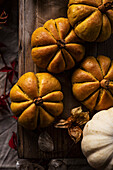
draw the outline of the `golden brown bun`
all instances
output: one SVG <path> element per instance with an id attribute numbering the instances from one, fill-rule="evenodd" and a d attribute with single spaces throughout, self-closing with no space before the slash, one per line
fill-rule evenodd
<path id="1" fill-rule="evenodd" d="M 35 30 L 32 35 L 31 39 L 31 43 L 32 49 L 31 53 L 33 61 L 35 62 L 38 67 L 46 69 L 50 72 L 57 73 L 63 72 L 64 70 L 68 70 L 75 66 L 76 62 L 80 62 L 83 57 L 85 52 L 84 46 L 78 43 L 84 42 L 83 41 L 79 39 L 71 28 L 67 18 L 59 18 L 54 20 L 52 19 L 48 20 L 44 25 L 43 27 L 40 27 Z"/>
<path id="2" fill-rule="evenodd" d="M 105 10 L 105 3 L 110 2 L 109 0 L 102 0 L 104 1 L 98 0 L 69 0 L 68 9 L 67 13 L 68 17 L 70 23 L 74 29 L 74 31 L 79 38 L 85 41 L 93 42 L 94 41 L 101 42 L 107 40 L 110 36 L 113 31 L 113 10 L 111 6 L 111 9 L 107 8 Z"/>
<path id="3" fill-rule="evenodd" d="M 113 62 L 108 57 L 100 55 L 96 58 L 95 58 L 91 56 L 87 57 L 81 64 L 81 68 L 75 70 L 72 76 L 72 88 L 74 96 L 85 105 L 88 109 L 93 110 L 97 110 L 97 111 L 105 109 L 107 109 L 113 106 Z"/>
<path id="4" fill-rule="evenodd" d="M 18 122 L 24 127 L 28 129 L 35 129 L 37 126 L 41 127 L 45 127 L 49 125 L 54 121 L 56 116 L 58 116 L 62 113 L 63 109 L 63 104 L 62 102 L 63 98 L 63 94 L 61 91 L 61 86 L 58 80 L 50 74 L 48 73 L 39 73 L 35 74 L 31 72 L 28 72 L 21 76 L 17 83 L 13 86 L 10 92 L 11 104 L 11 109 L 14 114 L 19 117 Z"/>

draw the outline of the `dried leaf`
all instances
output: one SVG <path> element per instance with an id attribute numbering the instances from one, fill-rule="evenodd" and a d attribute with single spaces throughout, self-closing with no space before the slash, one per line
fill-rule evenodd
<path id="1" fill-rule="evenodd" d="M 0 110 L 2 108 L 8 110 L 9 112 L 8 106 L 7 102 L 8 104 L 8 100 L 7 100 L 9 96 L 9 92 L 8 94 L 2 95 L 0 97 Z"/>
<path id="2" fill-rule="evenodd" d="M 3 11 L 0 16 L 0 24 L 5 24 L 7 21 L 8 15 L 3 9 Z"/>
<path id="3" fill-rule="evenodd" d="M 35 163 L 31 161 L 24 159 L 20 159 L 16 161 L 16 170 L 45 170 L 42 166 L 37 163 Z"/>
<path id="4" fill-rule="evenodd" d="M 73 126 L 69 128 L 68 127 L 68 132 L 72 140 L 76 143 L 79 141 L 80 141 L 82 133 L 82 131 L 80 127 L 78 126 Z"/>
<path id="5" fill-rule="evenodd" d="M 76 143 L 81 139 L 82 131 L 80 127 L 78 126 L 81 126 L 89 121 L 89 112 L 83 112 L 81 106 L 76 108 L 75 108 L 71 110 L 71 116 L 66 120 L 62 119 L 54 126 L 57 128 L 68 128 L 68 132 L 70 136 L 75 143 Z"/>
<path id="6" fill-rule="evenodd" d="M 66 128 L 71 127 L 71 126 L 73 123 L 78 126 L 80 126 L 88 122 L 89 120 L 89 112 L 83 112 L 81 106 L 76 108 L 75 108 L 71 110 L 71 116 L 66 120 L 62 119 L 53 127 L 58 128 Z"/>
<path id="7" fill-rule="evenodd" d="M 14 149 L 17 150 L 17 136 L 15 132 L 12 132 L 13 134 L 10 140 L 9 141 L 9 146 Z"/>
<path id="8" fill-rule="evenodd" d="M 49 134 L 46 132 L 42 132 L 39 137 L 38 142 L 39 147 L 40 149 L 41 150 L 45 152 L 52 152 L 54 150 L 54 146 L 53 141 Z"/>
<path id="9" fill-rule="evenodd" d="M 78 114 L 82 113 L 82 107 L 80 106 L 76 108 L 73 108 L 71 111 L 71 115 L 74 116 L 76 115 L 74 114 Z"/>
<path id="10" fill-rule="evenodd" d="M 81 106 L 80 107 L 72 109 L 71 112 L 72 117 L 73 121 L 74 122 L 78 125 L 80 126 L 88 122 L 89 120 L 89 112 L 83 112 Z"/>
<path id="11" fill-rule="evenodd" d="M 16 120 L 18 120 L 18 118 L 17 117 L 13 115 L 14 116 L 10 116 Z"/>
<path id="12" fill-rule="evenodd" d="M 5 66 L 4 67 L 0 69 L 0 72 L 4 72 L 8 73 L 7 76 L 7 78 L 10 82 L 12 85 L 13 78 L 15 74 L 17 78 L 17 71 L 15 69 L 16 63 L 15 59 L 14 61 L 10 63 L 12 67 L 10 67 L 5 64 Z"/>
<path id="13" fill-rule="evenodd" d="M 56 128 L 68 128 L 68 126 L 69 122 L 67 120 L 61 119 L 58 123 L 53 126 Z"/>
<path id="14" fill-rule="evenodd" d="M 89 112 L 83 112 L 77 117 L 76 122 L 79 126 L 81 126 L 89 121 Z"/>
<path id="15" fill-rule="evenodd" d="M 50 164 L 49 162 L 49 166 L 48 170 L 67 170 L 67 167 L 65 163 L 61 160 L 55 160 L 57 159 L 53 160 L 55 159 L 51 160 Z"/>

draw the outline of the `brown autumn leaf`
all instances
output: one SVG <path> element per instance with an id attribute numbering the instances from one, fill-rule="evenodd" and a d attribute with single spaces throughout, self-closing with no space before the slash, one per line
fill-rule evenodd
<path id="1" fill-rule="evenodd" d="M 71 116 L 67 118 L 69 119 L 66 120 L 62 119 L 53 127 L 58 128 L 64 128 L 68 129 L 68 133 L 73 141 L 76 143 L 81 139 L 82 131 L 82 129 L 78 126 L 81 126 L 87 122 L 89 121 L 89 112 L 83 112 L 81 106 L 76 108 L 75 108 L 71 110 Z"/>
<path id="2" fill-rule="evenodd" d="M 43 132 L 39 135 L 38 141 L 38 145 L 40 149 L 41 150 L 45 152 L 52 152 L 54 149 L 54 144 L 52 139 L 50 135 L 45 131 Z"/>
<path id="3" fill-rule="evenodd" d="M 82 131 L 80 127 L 78 126 L 72 126 L 68 128 L 68 133 L 73 141 L 76 143 L 79 141 L 80 141 L 82 133 Z"/>
<path id="4" fill-rule="evenodd" d="M 71 112 L 71 116 L 73 120 L 77 125 L 81 126 L 89 121 L 89 112 L 83 112 L 81 106 L 80 107 L 72 109 Z"/>
<path id="5" fill-rule="evenodd" d="M 69 122 L 67 120 L 61 119 L 61 121 L 60 119 L 58 123 L 53 126 L 56 128 L 68 128 L 68 126 Z"/>
<path id="6" fill-rule="evenodd" d="M 62 119 L 54 126 L 57 128 L 67 128 L 73 124 L 80 126 L 84 124 L 88 121 L 89 121 L 89 112 L 83 112 L 81 106 L 76 108 L 75 108 L 71 110 L 71 116 L 67 118 L 69 119 L 66 120 Z"/>

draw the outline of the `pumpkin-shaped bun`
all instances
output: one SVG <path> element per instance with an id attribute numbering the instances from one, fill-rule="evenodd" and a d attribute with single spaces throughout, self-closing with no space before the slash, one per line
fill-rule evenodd
<path id="1" fill-rule="evenodd" d="M 83 58 L 85 51 L 84 47 L 80 44 L 77 43 L 82 41 L 75 35 L 75 34 L 73 30 L 72 30 L 67 18 L 59 18 L 54 20 L 52 19 L 47 21 L 43 26 L 36 29 L 33 33 L 31 39 L 32 52 L 31 53 L 33 61 L 35 62 L 38 67 L 46 69 L 50 72 L 57 73 L 63 72 L 65 70 L 72 69 L 70 68 L 74 67 L 75 63 L 81 61 L 82 57 Z"/>
<path id="2" fill-rule="evenodd" d="M 24 127 L 28 129 L 34 129 L 38 126 L 42 128 L 46 127 L 52 123 L 55 119 L 55 117 L 61 114 L 63 110 L 63 105 L 62 101 L 63 97 L 63 93 L 61 91 L 61 86 L 58 80 L 50 74 L 48 73 L 39 73 L 35 74 L 32 72 L 28 72 L 21 76 L 17 83 L 14 85 L 10 92 L 11 104 L 11 109 L 13 113 L 17 116 L 18 116 L 18 122 Z"/>
<path id="3" fill-rule="evenodd" d="M 100 111 L 98 110 L 108 109 L 108 108 L 113 106 L 113 61 L 109 60 L 111 59 L 105 56 L 99 56 L 96 58 L 89 56 L 91 57 L 87 57 L 81 64 L 81 67 L 74 72 L 72 78 L 72 82 L 73 86 L 72 88 L 74 96 L 85 105 L 88 109 L 92 110 L 96 109 L 94 110 Z"/>
<path id="4" fill-rule="evenodd" d="M 113 1 L 111 0 L 73 0 L 69 0 L 68 8 L 68 12 L 67 13 L 70 24 L 74 27 L 74 30 L 77 35 L 77 36 L 86 41 L 93 42 L 91 41 L 96 41 L 101 42 L 107 40 L 110 36 L 113 31 L 113 12 L 112 5 Z"/>
<path id="5" fill-rule="evenodd" d="M 83 137 L 81 145 L 82 151 L 85 156 L 86 156 L 87 160 L 92 167 L 99 170 L 113 170 L 113 106 L 111 109 L 105 110 L 100 111 L 93 116 L 93 118 L 89 121 L 88 121 L 83 130 Z"/>

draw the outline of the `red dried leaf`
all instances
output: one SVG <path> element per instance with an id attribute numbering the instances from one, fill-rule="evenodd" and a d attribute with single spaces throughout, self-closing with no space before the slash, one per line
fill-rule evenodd
<path id="1" fill-rule="evenodd" d="M 7 66 L 3 67 L 1 70 L 0 68 L 0 72 L 8 72 L 12 71 L 12 68 Z"/>
<path id="2" fill-rule="evenodd" d="M 7 105 L 6 101 L 9 96 L 9 94 L 5 95 L 0 96 L 0 106 L 6 106 Z"/>
<path id="3" fill-rule="evenodd" d="M 13 69 L 14 69 L 16 62 L 15 60 L 11 62 L 11 65 Z"/>
<path id="4" fill-rule="evenodd" d="M 11 84 L 12 84 L 14 73 L 14 71 L 12 71 L 7 75 L 9 76 L 7 76 Z"/>
<path id="5" fill-rule="evenodd" d="M 17 120 L 19 119 L 17 117 L 13 115 L 14 116 L 10 116 L 13 118 Z"/>
<path id="6" fill-rule="evenodd" d="M 13 134 L 10 140 L 9 139 L 9 143 L 8 143 L 11 148 L 17 150 L 17 136 L 15 132 L 12 132 Z"/>
<path id="7" fill-rule="evenodd" d="M 7 22 L 8 14 L 4 11 L 3 11 L 0 16 L 0 24 L 5 24 Z"/>
<path id="8" fill-rule="evenodd" d="M 4 72 L 8 73 L 7 75 L 7 79 L 10 81 L 11 85 L 13 80 L 14 74 L 15 74 L 17 78 L 18 74 L 17 71 L 14 70 L 16 62 L 15 63 L 15 59 L 11 64 L 12 68 L 7 66 L 5 62 L 4 60 L 4 62 L 5 66 L 1 69 L 0 68 L 0 72 Z"/>
<path id="9" fill-rule="evenodd" d="M 9 104 L 8 100 L 9 96 L 9 93 L 7 94 L 4 95 L 4 94 L 0 96 L 0 109 L 5 109 L 9 111 L 9 106 L 8 108 Z"/>

